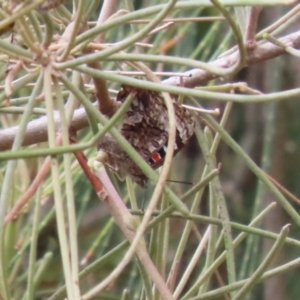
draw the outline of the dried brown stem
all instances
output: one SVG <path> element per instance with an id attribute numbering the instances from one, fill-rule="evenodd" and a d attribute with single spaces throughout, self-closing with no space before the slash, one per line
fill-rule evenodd
<path id="1" fill-rule="evenodd" d="M 48 174 L 51 168 L 51 158 L 49 155 L 44 161 L 36 176 L 24 194 L 22 194 L 20 198 L 17 201 L 14 206 L 7 214 L 5 218 L 4 225 L 6 225 L 17 217 L 21 211 L 24 206 L 26 205 L 36 192 L 38 188 L 44 180 Z M 61 146 L 62 142 L 62 136 L 63 135 L 59 134 L 56 139 L 56 144 Z"/>
<path id="2" fill-rule="evenodd" d="M 116 107 L 113 102 L 109 95 L 109 94 L 106 82 L 104 79 L 94 77 L 93 80 L 95 88 L 95 92 L 98 102 L 98 106 L 101 113 L 106 115 L 106 116 L 110 117 L 116 112 Z M 103 23 L 115 12 L 116 8 L 116 4 L 117 4 L 115 0 L 105 0 L 102 7 L 97 23 L 97 27 Z M 92 62 L 87 65 L 90 67 L 98 70 L 102 70 L 101 64 L 98 62 Z M 104 42 L 105 38 L 105 31 L 95 38 L 95 41 L 100 44 Z M 86 49 L 83 51 L 86 53 L 91 52 L 90 50 Z"/>
<path id="3" fill-rule="evenodd" d="M 134 248 L 129 249 L 115 270 L 98 285 L 97 291 L 92 290 L 86 295 L 82 297 L 84 299 L 97 294 L 97 293 L 105 288 L 115 280 L 132 258 L 135 253 L 144 267 L 152 281 L 153 281 L 161 295 L 162 295 L 162 299 L 174 299 L 164 280 L 151 259 L 148 253 L 144 239 L 141 237 L 136 244 Z M 139 225 L 136 219 L 131 214 L 110 181 L 103 167 L 97 170 L 98 178 L 102 181 L 107 193 L 107 197 L 104 202 L 114 219 L 114 220 L 130 243 L 133 243 L 135 239 L 136 233 L 135 229 Z M 102 199 L 102 194 L 98 192 L 97 195 Z"/>
<path id="4" fill-rule="evenodd" d="M 38 143 L 48 141 L 47 128 L 47 116 L 40 118 L 32 121 L 28 124 L 26 133 L 24 137 L 23 145 L 26 146 Z M 18 130 L 18 126 L 14 126 L 6 129 L 0 130 L 0 141 L 1 139 L 0 148 L 1 151 L 10 149 L 13 142 L 15 136 Z M 89 123 L 88 122 L 84 108 L 82 108 L 75 111 L 71 125 L 71 129 L 75 131 L 87 127 Z M 55 112 L 54 118 L 56 131 L 61 128 L 59 114 Z"/>
<path id="5" fill-rule="evenodd" d="M 85 174 L 91 183 L 96 193 L 101 193 L 102 197 L 101 196 L 101 200 L 106 199 L 108 196 L 104 189 L 102 184 L 98 177 L 93 173 L 87 163 L 87 159 L 83 153 L 84 152 L 79 151 L 75 151 L 74 154 L 77 160 Z"/>
<path id="6" fill-rule="evenodd" d="M 116 0 L 105 0 L 103 3 L 102 7 L 96 26 L 98 26 L 102 24 L 103 23 L 114 14 L 116 10 L 117 2 Z M 95 41 L 98 43 L 103 43 L 105 39 L 105 32 L 102 33 L 96 37 Z"/>
<path id="7" fill-rule="evenodd" d="M 258 18 L 263 8 L 262 6 L 254 6 L 250 8 L 250 13 L 249 17 L 247 21 L 247 24 L 245 38 L 246 45 L 248 49 L 254 49 L 252 48 L 256 47 L 256 41 L 255 39 L 257 27 Z"/>
<path id="8" fill-rule="evenodd" d="M 17 218 L 22 209 L 29 201 L 48 174 L 51 168 L 51 157 L 47 157 L 38 172 L 38 173 L 24 194 L 21 195 L 21 196 L 17 201 L 13 208 L 9 211 L 5 217 L 4 225 L 6 225 L 10 222 Z"/>
<path id="9" fill-rule="evenodd" d="M 95 89 L 95 94 L 98 101 L 98 106 L 101 113 L 109 117 L 112 117 L 116 111 L 117 110 L 117 106 L 116 106 L 114 101 L 110 98 L 107 86 L 106 81 L 100 78 L 92 77 Z M 90 67 L 95 69 L 100 70 L 102 69 L 100 63 L 98 62 L 92 62 L 88 64 L 86 64 Z"/>

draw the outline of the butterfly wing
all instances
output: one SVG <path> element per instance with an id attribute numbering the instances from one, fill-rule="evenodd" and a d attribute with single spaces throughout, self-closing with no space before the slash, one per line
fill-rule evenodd
<path id="1" fill-rule="evenodd" d="M 133 94 L 132 104 L 127 112 L 120 131 L 136 150 L 149 164 L 153 169 L 157 168 L 163 164 L 168 140 L 169 125 L 169 121 L 167 109 L 164 100 L 159 92 L 142 89 L 124 85 L 117 97 L 117 101 L 124 102 L 127 97 L 130 93 Z M 181 107 L 173 100 L 176 124 L 176 141 L 174 147 L 175 152 L 174 155 L 179 151 L 193 134 L 195 126 L 195 121 L 187 110 Z"/>
<path id="2" fill-rule="evenodd" d="M 157 152 L 166 145 L 168 137 L 168 131 L 169 127 L 167 111 L 162 98 L 159 93 L 142 89 L 138 89 L 130 86 L 123 86 L 121 91 L 117 97 L 117 101 L 124 101 L 131 92 L 133 95 L 133 99 L 130 107 L 127 111 L 120 130 L 122 134 L 141 156 L 148 162 L 152 154 Z"/>
<path id="3" fill-rule="evenodd" d="M 124 117 L 123 121 L 120 127 L 120 132 L 133 147 L 154 170 L 163 164 L 167 146 L 169 129 L 169 121 L 167 109 L 165 105 L 164 100 L 159 92 L 142 89 L 126 85 L 123 85 L 117 96 L 117 101 L 123 103 L 131 93 L 133 96 L 132 102 Z M 99 143 L 98 147 L 107 153 L 110 165 L 122 176 L 127 174 L 135 181 L 139 184 L 144 187 L 147 178 L 141 170 L 119 146 L 114 139 L 104 139 Z M 174 146 L 174 155 L 179 151 L 193 134 L 195 126 L 195 122 L 187 110 L 181 107 L 173 100 L 176 123 L 176 142 Z"/>

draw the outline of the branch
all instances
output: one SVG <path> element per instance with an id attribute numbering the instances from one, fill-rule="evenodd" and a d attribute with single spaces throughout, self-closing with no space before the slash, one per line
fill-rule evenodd
<path id="1" fill-rule="evenodd" d="M 282 55 L 286 53 L 284 49 L 268 42 L 258 46 L 254 49 L 252 51 L 248 51 L 246 58 L 246 63 L 245 67 L 251 65 L 271 59 Z M 180 80 L 183 81 L 183 86 L 186 87 L 193 88 L 202 84 L 210 80 L 218 78 L 219 76 L 213 74 L 203 70 L 199 69 L 193 69 L 185 73 L 191 75 L 189 76 L 180 78 L 178 77 L 171 77 L 163 82 L 169 85 L 180 85 Z M 232 53 L 216 60 L 208 64 L 216 67 L 223 68 L 228 68 L 234 65 L 238 59 L 239 55 L 238 50 Z M 283 43 L 287 46 L 289 46 L 296 49 L 300 48 L 300 31 L 298 31 L 279 39 Z"/>
<path id="2" fill-rule="evenodd" d="M 46 116 L 32 121 L 28 124 L 26 133 L 23 142 L 23 146 L 27 146 L 38 143 L 45 142 L 48 140 L 47 129 L 47 118 Z M 10 149 L 19 126 L 15 126 L 6 129 L 0 130 L 0 151 L 6 150 Z M 89 126 L 88 122 L 84 108 L 80 108 L 75 111 L 72 122 L 70 128 L 71 129 L 76 131 L 85 128 Z M 55 126 L 56 130 L 60 129 L 59 113 L 57 112 L 54 116 Z"/>
<path id="3" fill-rule="evenodd" d="M 191 76 L 182 78 L 176 77 L 171 77 L 168 79 L 162 82 L 169 85 L 183 85 L 185 87 L 192 88 L 201 85 L 210 80 L 217 78 L 218 76 L 200 69 L 193 69 L 185 73 Z M 261 62 L 280 56 L 286 53 L 284 49 L 268 42 L 258 46 L 247 53 L 246 62 L 246 66 L 247 66 Z M 23 145 L 26 146 L 41 142 L 47 141 L 47 117 L 42 117 L 29 123 L 24 140 Z M 18 127 L 14 127 L 0 130 L 0 151 L 9 150 L 17 131 Z M 234 65 L 238 61 L 239 55 L 237 51 L 228 55 L 218 59 L 210 63 L 211 65 L 222 68 L 228 68 Z M 76 131 L 87 127 L 88 123 L 84 109 L 80 109 L 76 110 L 71 126 L 72 129 Z M 284 37 L 279 40 L 286 45 L 296 49 L 300 48 L 300 30 Z M 57 130 L 60 128 L 60 124 L 58 115 L 55 115 L 55 122 Z"/>
<path id="4" fill-rule="evenodd" d="M 258 20 L 260 14 L 263 8 L 262 6 L 254 6 L 250 8 L 250 12 L 249 17 L 247 21 L 247 24 L 245 36 L 246 47 L 249 49 L 252 49 L 256 47 L 256 32 Z"/>

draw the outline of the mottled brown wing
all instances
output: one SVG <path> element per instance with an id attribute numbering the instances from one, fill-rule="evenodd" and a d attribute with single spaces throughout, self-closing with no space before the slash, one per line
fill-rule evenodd
<path id="1" fill-rule="evenodd" d="M 122 134 L 128 141 L 145 160 L 148 161 L 152 153 L 156 152 L 166 145 L 168 137 L 168 130 L 169 126 L 168 121 L 167 110 L 159 93 L 129 86 L 123 86 L 117 97 L 117 101 L 125 102 L 124 101 L 131 92 L 133 95 L 133 99 L 130 107 L 126 113 L 120 130 Z"/>
<path id="2" fill-rule="evenodd" d="M 117 97 L 117 101 L 124 102 L 127 97 L 131 92 L 134 95 L 130 109 L 127 112 L 121 128 L 121 132 L 123 135 L 139 153 L 149 164 L 154 169 L 162 165 L 168 139 L 169 125 L 168 113 L 165 105 L 164 100 L 159 92 L 142 89 L 124 85 L 122 88 Z M 193 134 L 194 132 L 195 122 L 194 120 L 187 110 L 181 107 L 173 100 L 176 123 L 176 139 L 174 156 L 179 151 Z M 163 158 L 159 160 L 151 159 L 156 152 Z"/>
<path id="3" fill-rule="evenodd" d="M 120 126 L 120 132 L 126 139 L 153 169 L 157 168 L 163 164 L 168 139 L 169 127 L 168 113 L 162 97 L 158 92 L 142 89 L 124 85 L 121 89 L 117 96 L 117 101 L 124 102 L 131 93 L 133 96 L 132 102 Z M 104 151 L 107 155 L 105 163 L 109 166 L 122 177 L 128 175 L 137 183 L 144 187 L 147 179 L 141 170 L 119 146 L 117 142 L 108 134 L 98 143 L 98 148 Z M 176 122 L 176 142 L 174 146 L 174 154 L 177 153 L 194 133 L 195 122 L 187 110 L 179 106 L 173 100 Z"/>
<path id="4" fill-rule="evenodd" d="M 126 176 L 130 176 L 133 180 L 141 186 L 145 187 L 146 182 L 147 178 L 142 171 L 133 161 L 123 149 L 119 145 L 113 137 L 109 133 L 102 138 L 98 144 L 98 149 L 106 153 L 106 158 L 102 157 L 100 161 L 106 165 L 116 173 L 121 179 L 125 179 Z"/>

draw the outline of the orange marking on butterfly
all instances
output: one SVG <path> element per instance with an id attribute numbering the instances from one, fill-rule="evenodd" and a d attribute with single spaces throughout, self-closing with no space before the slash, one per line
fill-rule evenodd
<path id="1" fill-rule="evenodd" d="M 161 160 L 161 156 L 156 152 L 152 154 L 151 157 L 154 162 L 159 162 L 157 161 Z"/>

